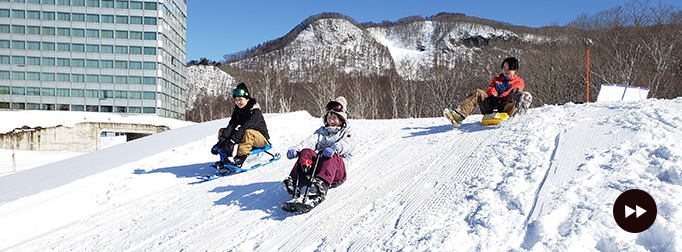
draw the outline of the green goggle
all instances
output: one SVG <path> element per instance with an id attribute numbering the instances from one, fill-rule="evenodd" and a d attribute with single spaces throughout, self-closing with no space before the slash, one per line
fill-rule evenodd
<path id="1" fill-rule="evenodd" d="M 248 95 L 248 93 L 243 89 L 234 89 L 232 92 L 232 96 L 233 98 L 238 97 L 247 97 Z"/>

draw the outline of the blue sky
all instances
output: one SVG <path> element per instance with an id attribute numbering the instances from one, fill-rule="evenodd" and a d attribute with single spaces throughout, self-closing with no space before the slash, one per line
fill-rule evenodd
<path id="1" fill-rule="evenodd" d="M 309 16 L 325 12 L 337 12 L 348 16 L 359 22 L 380 22 L 384 20 L 392 21 L 412 15 L 431 16 L 441 12 L 461 13 L 471 16 L 495 20 L 523 26 L 540 27 L 556 23 L 563 26 L 583 13 L 592 14 L 617 6 L 621 6 L 633 0 L 560 0 L 501 1 L 497 0 L 369 0 L 300 0 L 294 1 L 272 0 L 188 0 L 187 61 L 203 58 L 218 61 L 223 60 L 223 55 L 240 51 L 283 36 Z M 679 7 L 673 0 L 660 1 L 665 4 L 674 4 Z M 658 1 L 651 0 L 652 3 L 658 4 Z"/>

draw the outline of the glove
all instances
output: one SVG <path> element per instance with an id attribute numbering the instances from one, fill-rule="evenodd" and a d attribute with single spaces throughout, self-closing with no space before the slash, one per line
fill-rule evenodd
<path id="1" fill-rule="evenodd" d="M 335 151 L 332 147 L 326 147 L 323 152 L 322 154 L 323 156 L 331 158 L 334 155 Z"/>
<path id="2" fill-rule="evenodd" d="M 297 150 L 294 148 L 292 148 L 287 151 L 287 158 L 290 159 L 296 158 L 298 155 Z"/>
<path id="3" fill-rule="evenodd" d="M 494 95 L 490 95 L 489 98 L 490 98 L 489 101 L 490 106 L 494 109 L 498 108 L 503 102 L 503 98 Z"/>
<path id="4" fill-rule="evenodd" d="M 211 152 L 211 154 L 216 155 L 218 154 L 219 145 L 217 144 L 216 144 L 212 147 Z"/>

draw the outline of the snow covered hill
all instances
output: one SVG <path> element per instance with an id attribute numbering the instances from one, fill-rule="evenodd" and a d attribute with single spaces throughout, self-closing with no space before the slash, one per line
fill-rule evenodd
<path id="1" fill-rule="evenodd" d="M 504 251 L 682 251 L 682 198 L 682 149 L 679 142 L 682 137 L 682 97 L 672 100 L 648 100 L 624 103 L 571 104 L 536 108 L 497 127 L 480 126 L 480 115 L 468 117 L 460 128 L 453 128 L 444 118 L 380 120 L 351 120 L 359 147 L 348 170 L 348 180 L 340 187 L 330 190 L 327 200 L 307 214 L 297 215 L 282 211 L 279 207 L 288 197 L 280 184 L 295 161 L 284 159 L 255 170 L 202 183 L 196 178 L 213 171 L 206 167 L 216 159 L 208 151 L 216 139 L 216 130 L 227 123 L 226 119 L 179 128 L 106 149 L 17 173 L 0 177 L 0 223 L 0 250 L 17 251 L 348 251 Z M 637 235 L 619 229 L 613 218 L 613 202 L 620 193 L 635 187 L 652 194 L 658 207 L 656 223 L 648 230 Z M 283 154 L 288 147 L 312 133 L 323 122 L 303 112 L 265 115 L 276 151 Z M 30 186 L 45 187 L 42 191 L 32 192 Z M 8 197 L 10 180 L 16 186 Z"/>

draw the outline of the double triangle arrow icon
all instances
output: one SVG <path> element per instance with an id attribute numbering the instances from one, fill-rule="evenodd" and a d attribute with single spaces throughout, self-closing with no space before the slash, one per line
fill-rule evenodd
<path id="1" fill-rule="evenodd" d="M 636 216 L 636 218 L 638 218 L 643 214 L 647 212 L 646 210 L 642 208 L 637 205 L 636 205 L 634 210 L 626 205 L 625 205 L 625 218 L 627 218 L 633 214 L 633 212 Z"/>

